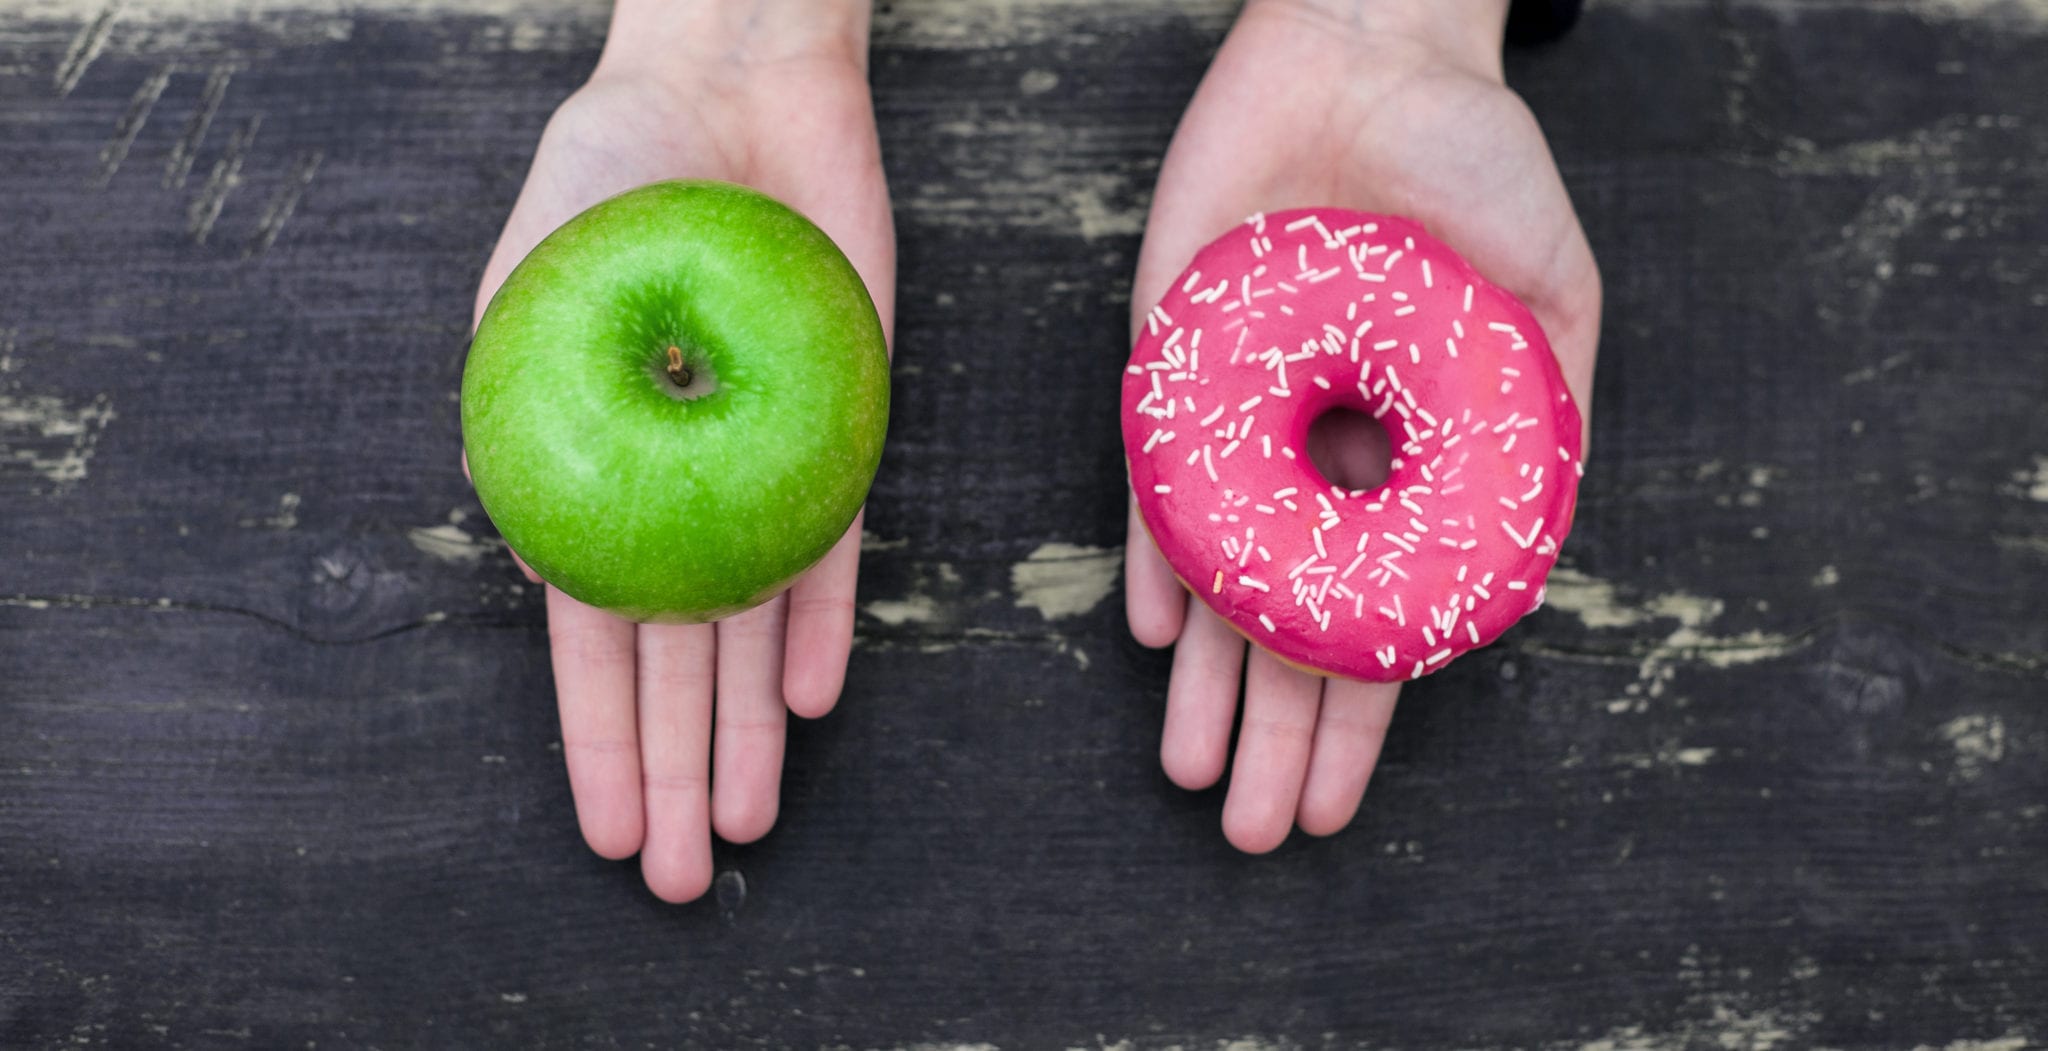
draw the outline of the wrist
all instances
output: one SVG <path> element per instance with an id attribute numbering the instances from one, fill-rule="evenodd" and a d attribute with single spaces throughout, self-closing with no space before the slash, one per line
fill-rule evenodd
<path id="1" fill-rule="evenodd" d="M 1504 80 L 1501 55 L 1510 0 L 1248 0 L 1243 12 L 1265 9 L 1306 17 L 1335 30 L 1360 36 L 1397 39 L 1426 49 L 1439 58 L 1469 72 L 1497 82 Z"/>
<path id="2" fill-rule="evenodd" d="M 621 73 L 652 77 L 667 82 L 685 82 L 708 75 L 727 77 L 765 65 L 794 61 L 845 61 L 866 69 L 871 0 L 616 0 L 605 44 L 598 61 L 596 74 Z"/>

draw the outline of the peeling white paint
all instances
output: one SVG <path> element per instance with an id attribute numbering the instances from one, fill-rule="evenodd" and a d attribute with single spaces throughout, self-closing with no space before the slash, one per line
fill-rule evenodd
<path id="1" fill-rule="evenodd" d="M 2003 760 L 2006 754 L 2006 731 L 2002 720 L 1995 716 L 1973 714 L 1956 718 L 1942 725 L 1939 732 L 1955 749 L 1957 775 L 1964 780 L 1974 780 L 1982 775 L 1987 767 Z"/>
<path id="2" fill-rule="evenodd" d="M 1914 1051 L 2022 1051 L 2035 1046 L 2025 1034 L 2015 1033 L 2001 1038 L 1985 1039 L 1967 1039 L 1954 1041 L 1940 1047 L 1929 1045 L 1919 1045 Z"/>
<path id="3" fill-rule="evenodd" d="M 2012 476 L 2013 484 L 2007 490 L 2010 494 L 2034 501 L 2048 503 L 2048 456 L 2036 455 L 2032 471 L 2024 470 L 2015 471 Z"/>
<path id="4" fill-rule="evenodd" d="M 245 517 L 238 520 L 238 525 L 247 528 L 263 527 L 283 531 L 294 529 L 299 522 L 297 511 L 301 503 L 301 496 L 294 492 L 285 492 L 279 499 L 276 513 L 259 517 Z"/>
<path id="5" fill-rule="evenodd" d="M 463 564 L 473 563 L 503 546 L 501 541 L 474 536 L 454 523 L 409 530 L 408 538 L 415 548 L 430 556 L 447 562 Z"/>
<path id="6" fill-rule="evenodd" d="M 892 627 L 898 627 L 907 624 L 921 624 L 933 622 L 938 618 L 939 611 L 936 602 L 928 595 L 914 595 L 907 598 L 898 600 L 877 600 L 864 604 L 862 608 L 868 615 Z"/>
<path id="7" fill-rule="evenodd" d="M 1037 609 L 1046 620 L 1081 615 L 1093 610 L 1112 590 L 1122 562 L 1122 547 L 1103 548 L 1060 543 L 1046 543 L 1034 550 L 1025 560 L 1012 566 L 1011 581 L 1017 607 Z"/>
<path id="8" fill-rule="evenodd" d="M 861 534 L 860 549 L 863 553 L 871 552 L 897 550 L 907 548 L 910 542 L 907 538 L 887 539 L 882 537 L 877 534 L 863 530 Z"/>
<path id="9" fill-rule="evenodd" d="M 84 480 L 103 430 L 117 416 L 107 396 L 103 393 L 84 405 L 74 406 L 57 397 L 42 395 L 19 396 L 0 394 L 0 464 L 20 464 L 60 486 Z"/>
<path id="10" fill-rule="evenodd" d="M 1731 1051 L 1768 1051 L 1796 1041 L 1819 1019 L 1817 1015 L 1799 1011 L 1747 1010 L 1718 998 L 1708 998 L 1713 1001 L 1709 1017 L 1683 1023 L 1670 1031 L 1652 1032 L 1639 1025 L 1616 1029 L 1597 1039 L 1580 1043 L 1555 1043 L 1544 1045 L 1551 1051 L 1680 1051 L 1709 1045 Z"/>
<path id="11" fill-rule="evenodd" d="M 1659 595 L 1641 603 L 1623 603 L 1613 584 L 1560 565 L 1552 571 L 1546 585 L 1546 606 L 1577 616 L 1588 628 L 1599 630 L 1627 628 L 1660 621 L 1676 621 L 1675 627 L 1664 637 L 1649 644 L 1642 652 L 1637 687 L 1659 697 L 1679 664 L 1702 665 L 1723 669 L 1783 657 L 1804 645 L 1788 635 L 1753 631 L 1718 636 L 1704 629 L 1726 609 L 1723 600 L 1680 591 Z"/>

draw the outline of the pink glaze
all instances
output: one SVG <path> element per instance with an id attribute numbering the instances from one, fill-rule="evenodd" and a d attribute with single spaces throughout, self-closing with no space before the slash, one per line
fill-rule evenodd
<path id="1" fill-rule="evenodd" d="M 1122 389 L 1123 432 L 1133 490 L 1150 534 L 1183 582 L 1236 630 L 1293 664 L 1367 682 L 1417 678 L 1492 640 L 1541 603 L 1542 588 L 1571 522 L 1582 464 L 1581 418 L 1539 324 L 1519 300 L 1481 278 L 1461 257 L 1409 220 L 1327 207 L 1255 216 L 1202 249 L 1147 318 L 1134 348 Z M 1331 484 L 1309 463 L 1305 442 L 1311 421 L 1340 406 L 1376 416 L 1394 444 L 1391 474 L 1383 487 L 1358 493 Z"/>

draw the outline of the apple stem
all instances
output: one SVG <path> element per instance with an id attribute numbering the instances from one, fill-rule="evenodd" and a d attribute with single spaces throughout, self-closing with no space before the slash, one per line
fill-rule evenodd
<path id="1" fill-rule="evenodd" d="M 683 364 L 682 352 L 678 346 L 672 345 L 667 348 L 668 363 L 666 371 L 668 376 L 677 387 L 686 387 L 691 383 L 693 378 L 692 374 Z"/>

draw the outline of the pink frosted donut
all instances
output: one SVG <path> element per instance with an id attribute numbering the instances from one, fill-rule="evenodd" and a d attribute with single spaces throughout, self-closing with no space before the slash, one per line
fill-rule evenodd
<path id="1" fill-rule="evenodd" d="M 1421 677 L 1466 650 L 1485 645 L 1541 603 L 1542 587 L 1571 522 L 1581 464 L 1581 417 L 1536 319 L 1513 296 L 1484 280 L 1461 257 L 1409 220 L 1327 207 L 1254 216 L 1204 248 L 1145 319 L 1122 384 L 1122 423 L 1131 481 L 1144 522 L 1181 581 L 1237 630 L 1288 662 L 1319 672 L 1372 682 Z M 1305 441 L 1312 420 L 1342 406 L 1375 416 L 1394 444 L 1390 476 L 1380 488 L 1358 493 L 1330 483 L 1308 460 Z"/>

